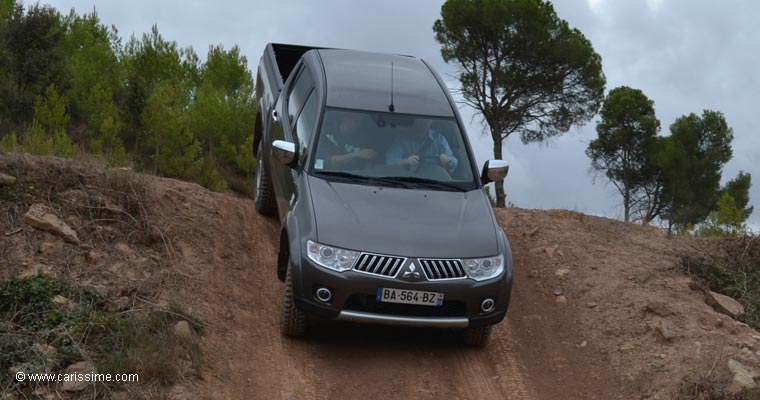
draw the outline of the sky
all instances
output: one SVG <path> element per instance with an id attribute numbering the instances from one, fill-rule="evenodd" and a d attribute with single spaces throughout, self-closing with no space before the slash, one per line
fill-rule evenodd
<path id="1" fill-rule="evenodd" d="M 734 133 L 734 157 L 724 168 L 723 183 L 743 171 L 752 173 L 755 182 L 751 192 L 751 203 L 756 209 L 748 222 L 754 231 L 760 231 L 760 137 L 755 130 L 760 88 L 760 39 L 757 35 L 757 18 L 760 14 L 760 2 L 753 0 L 716 1 L 700 0 L 558 0 L 553 3 L 558 16 L 583 33 L 602 57 L 608 90 L 623 85 L 641 89 L 653 102 L 665 136 L 669 133 L 669 126 L 680 116 L 709 109 L 723 112 Z M 73 8 L 79 13 L 96 10 L 102 22 L 116 27 L 125 42 L 133 34 L 139 37 L 155 24 L 165 39 L 176 41 L 182 47 L 192 46 L 203 59 L 210 45 L 239 46 L 254 74 L 265 45 L 270 42 L 288 43 L 414 55 L 430 62 L 451 88 L 458 87 L 456 66 L 444 63 L 432 30 L 433 22 L 440 17 L 441 0 L 329 0 L 229 1 L 158 0 L 104 1 L 82 0 L 40 1 L 66 13 Z M 523 145 L 515 134 L 504 143 L 504 157 L 510 164 L 510 174 L 505 182 L 507 201 L 524 208 L 565 209 L 614 218 L 622 218 L 622 199 L 611 184 L 592 175 L 585 149 L 596 136 L 596 119 L 546 143 Z M 462 104 L 460 110 L 479 165 L 492 157 L 493 145 L 474 110 Z"/>

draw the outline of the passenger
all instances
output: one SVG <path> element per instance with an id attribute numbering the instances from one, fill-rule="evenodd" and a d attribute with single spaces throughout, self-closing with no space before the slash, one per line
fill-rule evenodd
<path id="1" fill-rule="evenodd" d="M 377 155 L 376 151 L 370 148 L 363 148 L 358 145 L 361 140 L 362 131 L 362 126 L 361 115 L 350 113 L 339 123 L 337 130 L 327 131 L 320 141 L 315 168 L 320 169 L 326 168 L 331 170 L 342 169 L 360 169 L 368 167 Z"/>
<path id="2" fill-rule="evenodd" d="M 452 173 L 456 169 L 458 162 L 444 136 L 437 132 L 431 129 L 432 120 L 427 119 L 425 120 L 416 120 L 413 126 L 417 132 L 410 134 L 397 136 L 386 153 L 386 164 L 393 166 L 406 166 L 416 170 L 422 159 L 433 159 L 435 164 L 440 164 L 448 173 Z"/>

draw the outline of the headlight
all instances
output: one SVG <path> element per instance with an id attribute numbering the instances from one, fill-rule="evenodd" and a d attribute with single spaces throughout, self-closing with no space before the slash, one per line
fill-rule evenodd
<path id="1" fill-rule="evenodd" d="M 476 259 L 463 259 L 462 261 L 465 267 L 465 270 L 469 278 L 471 278 L 477 281 L 483 281 L 497 276 L 503 272 L 504 268 L 504 258 L 500 254 L 499 256 Z"/>
<path id="2" fill-rule="evenodd" d="M 353 265 L 360 253 L 355 251 L 342 249 L 320 244 L 309 240 L 307 243 L 307 251 L 309 259 L 321 266 L 330 269 L 341 272 L 351 269 Z"/>

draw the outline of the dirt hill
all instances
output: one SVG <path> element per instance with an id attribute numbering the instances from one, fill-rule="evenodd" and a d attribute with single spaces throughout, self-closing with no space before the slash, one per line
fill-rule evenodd
<path id="1" fill-rule="evenodd" d="M 275 274 L 277 221 L 256 215 L 251 199 L 209 192 L 198 185 L 105 168 L 96 163 L 0 154 L 0 172 L 12 177 L 0 184 L 0 280 L 17 282 L 21 277 L 50 276 L 55 282 L 45 294 L 61 296 L 70 303 L 42 301 L 53 310 L 89 310 L 63 327 L 74 330 L 86 323 L 88 335 L 66 342 L 36 331 L 17 314 L 3 309 L 2 345 L 19 353 L 0 353 L 0 364 L 7 370 L 32 365 L 23 356 L 39 358 L 39 352 L 24 352 L 25 348 L 51 346 L 57 357 L 46 366 L 53 371 L 65 369 L 70 363 L 89 362 L 100 371 L 140 372 L 141 383 L 88 387 L 77 393 L 54 385 L 22 385 L 5 378 L 0 393 L 38 394 L 61 398 L 102 398 L 327 399 L 449 398 L 456 399 L 671 399 L 705 385 L 728 390 L 741 365 L 752 384 L 759 366 L 760 334 L 705 303 L 705 293 L 680 268 L 680 255 L 708 252 L 709 245 L 704 240 L 668 238 L 657 228 L 635 226 L 569 211 L 510 209 L 496 211 L 498 219 L 510 239 L 515 257 L 515 282 L 512 305 L 504 323 L 498 325 L 491 344 L 482 350 L 463 347 L 452 332 L 323 322 L 309 340 L 282 339 L 277 328 L 282 287 Z M 78 244 L 24 222 L 24 215 L 36 204 L 70 227 L 77 234 Z M 163 344 L 160 351 L 136 339 L 113 341 L 123 330 L 92 327 L 112 326 L 90 318 L 93 314 L 119 325 L 143 327 L 134 321 L 148 321 L 145 334 Z M 63 349 L 73 344 L 83 350 L 72 356 Z M 113 361 L 115 342 L 126 355 Z M 9 295 L 1 294 L 7 307 Z"/>

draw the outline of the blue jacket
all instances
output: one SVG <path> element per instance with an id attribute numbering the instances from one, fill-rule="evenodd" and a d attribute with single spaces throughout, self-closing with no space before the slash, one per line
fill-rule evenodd
<path id="1" fill-rule="evenodd" d="M 402 160 L 412 155 L 416 154 L 423 157 L 430 156 L 438 157 L 442 154 L 446 154 L 452 161 L 448 168 L 449 172 L 453 171 L 457 167 L 458 162 L 445 138 L 440 134 L 431 129 L 425 137 L 420 137 L 416 135 L 409 135 L 411 134 L 397 136 L 386 153 L 386 163 L 389 165 L 395 165 Z M 422 154 L 418 154 L 427 139 L 433 142 L 427 145 Z"/>

